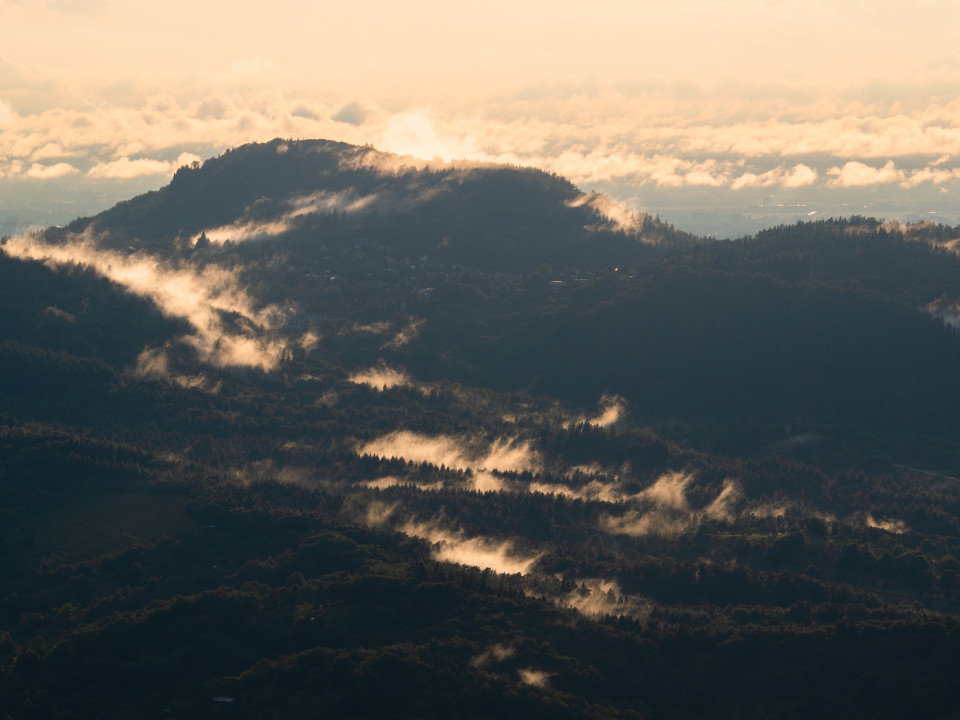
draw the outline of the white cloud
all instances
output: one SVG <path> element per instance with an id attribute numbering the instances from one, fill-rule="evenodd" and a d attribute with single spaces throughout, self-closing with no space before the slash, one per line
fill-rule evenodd
<path id="1" fill-rule="evenodd" d="M 175 172 L 178 168 L 201 160 L 200 156 L 190 153 L 181 153 L 176 161 L 166 162 L 147 158 L 131 159 L 127 157 L 123 157 L 107 162 L 100 162 L 89 170 L 87 174 L 91 177 L 123 179 L 128 179 L 146 176 L 161 176 L 170 175 Z"/>
<path id="2" fill-rule="evenodd" d="M 910 531 L 904 521 L 884 518 L 875 519 L 872 514 L 867 513 L 865 520 L 865 524 L 869 527 L 880 529 L 895 534 L 903 534 Z"/>
<path id="3" fill-rule="evenodd" d="M 702 186 L 719 187 L 726 184 L 726 178 L 722 175 L 715 175 L 706 170 L 695 170 L 688 173 L 684 176 L 684 184 L 691 186 Z"/>
<path id="4" fill-rule="evenodd" d="M 633 211 L 603 194 L 594 192 L 583 194 L 565 203 L 569 207 L 581 207 L 585 205 L 591 208 L 601 216 L 606 221 L 601 225 L 611 230 L 629 233 L 636 233 L 642 230 L 650 216 Z"/>
<path id="5" fill-rule="evenodd" d="M 443 489 L 443 482 L 439 481 L 432 483 L 424 483 L 398 477 L 394 476 L 386 476 L 372 480 L 366 481 L 363 484 L 367 487 L 381 490 L 392 487 L 411 487 L 423 491 L 438 491 Z"/>
<path id="6" fill-rule="evenodd" d="M 510 540 L 496 540 L 477 536 L 469 537 L 461 532 L 444 529 L 437 523 L 420 523 L 411 521 L 399 528 L 408 535 L 424 538 L 434 546 L 433 553 L 436 560 L 494 570 L 499 573 L 525 575 L 530 573 L 532 567 L 543 553 L 530 554 L 517 551 Z"/>
<path id="7" fill-rule="evenodd" d="M 388 120 L 380 138 L 379 148 L 402 155 L 409 155 L 429 160 L 435 158 L 451 160 L 458 155 L 437 133 L 429 116 L 422 112 L 409 112 L 392 116 Z"/>
<path id="8" fill-rule="evenodd" d="M 760 174 L 749 172 L 743 174 L 730 183 L 730 189 L 737 190 L 745 188 L 768 187 L 798 188 L 815 184 L 819 178 L 817 171 L 801 162 L 788 170 L 780 166 Z"/>
<path id="9" fill-rule="evenodd" d="M 445 435 L 429 436 L 405 430 L 399 430 L 357 446 L 357 454 L 372 455 L 384 458 L 401 458 L 418 463 L 425 462 L 438 466 L 443 465 L 454 470 L 482 470 L 506 472 L 534 471 L 540 467 L 540 457 L 529 444 L 507 439 L 498 439 L 487 447 L 471 448 L 468 442 Z"/>
<path id="10" fill-rule="evenodd" d="M 616 486 L 597 480 L 593 480 L 577 489 L 567 485 L 556 483 L 546 483 L 538 481 L 531 482 L 526 489 L 530 492 L 539 492 L 544 494 L 561 495 L 589 501 L 596 501 L 612 503 L 624 502 L 632 497 L 622 493 Z"/>
<path id="11" fill-rule="evenodd" d="M 58 159 L 71 156 L 73 154 L 66 151 L 57 143 L 51 142 L 34 151 L 29 158 L 37 163 L 44 160 Z"/>
<path id="12" fill-rule="evenodd" d="M 687 489 L 694 477 L 687 473 L 672 472 L 665 474 L 631 499 L 641 506 L 618 515 L 603 514 L 600 518 L 600 526 L 605 532 L 634 536 L 657 535 L 675 535 L 696 528 L 704 518 L 728 521 L 735 517 L 734 507 L 743 500 L 739 485 L 731 480 L 725 480 L 721 491 L 704 510 L 691 510 L 687 496 Z"/>
<path id="13" fill-rule="evenodd" d="M 33 163 L 29 169 L 24 173 L 26 177 L 41 180 L 60 178 L 68 175 L 77 174 L 81 171 L 69 163 L 61 162 L 51 165 L 43 165 L 39 163 Z"/>
<path id="14" fill-rule="evenodd" d="M 725 479 L 720 493 L 707 507 L 704 512 L 707 517 L 714 520 L 729 521 L 735 517 L 735 507 L 744 500 L 744 496 L 739 484 L 729 479 Z"/>
<path id="15" fill-rule="evenodd" d="M 923 168 L 912 172 L 902 180 L 901 185 L 906 188 L 912 188 L 927 183 L 941 185 L 952 183 L 960 181 L 960 168 L 946 169 L 939 168 L 940 160 L 929 167 Z"/>
<path id="16" fill-rule="evenodd" d="M 0 99 L 0 128 L 13 124 L 14 119 L 17 117 L 15 113 L 9 104 Z"/>
<path id="17" fill-rule="evenodd" d="M 615 580 L 594 578 L 582 578 L 575 580 L 577 587 L 559 598 L 559 605 L 566 607 L 570 607 L 587 616 L 624 616 L 628 615 L 641 619 L 647 618 L 650 611 L 650 602 L 626 595 Z"/>
<path id="18" fill-rule="evenodd" d="M 904 180 L 905 174 L 896 168 L 892 159 L 879 169 L 857 161 L 849 161 L 841 167 L 832 168 L 826 172 L 832 178 L 828 184 L 833 187 L 857 187 L 870 185 L 899 183 Z"/>
<path id="19" fill-rule="evenodd" d="M 376 366 L 363 370 L 355 372 L 349 376 L 348 381 L 357 384 L 364 384 L 376 390 L 388 389 L 411 384 L 411 379 L 405 371 L 391 368 L 382 363 Z"/>
<path id="20" fill-rule="evenodd" d="M 795 188 L 807 186 L 815 184 L 819 180 L 819 175 L 815 169 L 801 163 L 794 166 L 783 178 L 781 185 L 786 188 Z"/>
<path id="21" fill-rule="evenodd" d="M 638 498 L 652 502 L 657 506 L 684 511 L 688 508 L 687 501 L 685 496 L 686 490 L 693 478 L 688 474 L 677 472 L 663 474 L 650 486 L 638 494 Z"/>
<path id="22" fill-rule="evenodd" d="M 365 210 L 375 203 L 377 195 L 359 195 L 351 189 L 335 192 L 322 191 L 306 196 L 296 196 L 288 200 L 289 211 L 270 221 L 239 220 L 227 225 L 207 228 L 197 234 L 191 239 L 195 242 L 204 234 L 210 242 L 221 244 L 227 241 L 243 242 L 274 237 L 284 234 L 292 228 L 297 218 L 308 214 L 328 212 L 335 210 L 346 213 L 359 212 Z M 176 167 L 194 161 L 195 156 L 184 154 L 177 160 Z M 277 147 L 280 153 L 287 151 L 288 145 L 281 145 Z"/>
<path id="23" fill-rule="evenodd" d="M 518 674 L 522 684 L 546 690 L 549 686 L 549 679 L 553 674 L 534 668 L 526 668 L 518 670 Z"/>

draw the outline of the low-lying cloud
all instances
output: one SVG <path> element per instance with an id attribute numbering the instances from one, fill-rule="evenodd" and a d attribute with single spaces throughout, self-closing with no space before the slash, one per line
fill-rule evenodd
<path id="1" fill-rule="evenodd" d="M 400 430 L 371 442 L 358 444 L 356 452 L 386 458 L 401 458 L 417 463 L 423 462 L 469 472 L 465 480 L 422 482 L 408 478 L 389 476 L 364 482 L 365 487 L 381 489 L 403 486 L 422 491 L 439 491 L 447 487 L 466 487 L 478 491 L 507 491 L 517 493 L 541 493 L 618 506 L 599 512 L 598 529 L 609 534 L 637 537 L 651 536 L 668 537 L 696 531 L 706 521 L 730 523 L 745 519 L 816 517 L 829 522 L 837 521 L 836 517 L 790 500 L 749 500 L 737 480 L 730 478 L 724 480 L 719 491 L 705 504 L 694 506 L 690 499 L 694 475 L 681 471 L 665 472 L 642 490 L 630 493 L 618 477 L 597 476 L 579 485 L 544 480 L 540 475 L 528 480 L 521 477 L 504 477 L 495 473 L 514 473 L 542 468 L 542 458 L 527 445 L 499 439 L 485 450 L 465 450 L 465 444 L 446 436 L 431 437 Z M 860 513 L 847 518 L 850 523 L 900 534 L 910 530 L 902 521 Z M 603 595 L 609 596 L 610 586 L 603 586 Z M 581 587 L 580 599 L 585 602 L 587 596 Z"/>
<path id="2" fill-rule="evenodd" d="M 948 325 L 954 328 L 960 328 L 960 302 L 953 302 L 939 299 L 928 304 L 925 309 L 929 313 L 939 318 Z M 955 252 L 960 251 L 960 246 L 955 242 L 948 244 L 948 247 Z"/>
<path id="3" fill-rule="evenodd" d="M 629 616 L 642 621 L 647 620 L 653 605 L 648 599 L 624 593 L 615 579 L 593 578 L 578 578 L 567 581 L 560 575 L 548 575 L 537 570 L 537 562 L 544 555 L 543 551 L 519 550 L 515 540 L 469 535 L 454 527 L 442 515 L 425 522 L 405 515 L 396 503 L 391 504 L 377 500 L 366 504 L 361 512 L 364 522 L 371 527 L 387 527 L 424 540 L 432 545 L 431 554 L 434 560 L 492 570 L 502 574 L 523 576 L 523 592 L 547 599 L 561 607 L 570 608 L 587 617 Z M 510 658 L 515 654 L 512 647 L 497 644 L 470 661 L 474 667 L 481 667 Z M 366 487 L 389 487 L 406 483 L 395 476 L 365 483 Z"/>
<path id="4" fill-rule="evenodd" d="M 484 668 L 496 663 L 512 658 L 516 655 L 516 651 L 514 647 L 497 643 L 481 653 L 473 657 L 470 662 L 470 665 L 475 668 Z"/>
<path id="5" fill-rule="evenodd" d="M 287 202 L 289 209 L 276 218 L 268 221 L 246 220 L 242 219 L 230 224 L 205 229 L 195 234 L 192 239 L 194 243 L 202 236 L 214 244 L 222 244 L 228 241 L 236 243 L 274 238 L 290 231 L 294 226 L 297 219 L 306 215 L 327 213 L 336 211 L 346 213 L 358 212 L 366 209 L 376 202 L 376 195 L 360 195 L 351 189 L 335 192 L 321 191 L 309 195 L 292 197 Z"/>
<path id="6" fill-rule="evenodd" d="M 628 616 L 642 621 L 647 619 L 652 609 L 652 603 L 646 599 L 628 595 L 622 591 L 617 581 L 612 579 L 590 578 L 582 578 L 574 581 L 576 586 L 573 590 L 561 595 L 557 601 L 559 605 L 571 608 L 588 617 L 619 616 Z"/>
<path id="7" fill-rule="evenodd" d="M 364 520 L 365 524 L 371 527 L 378 527 L 386 525 L 396 509 L 397 504 L 389 504 L 382 502 L 376 501 L 368 504 L 364 511 Z"/>
<path id="8" fill-rule="evenodd" d="M 56 244 L 45 243 L 39 236 L 25 235 L 10 239 L 1 248 L 12 257 L 42 261 L 52 266 L 76 264 L 88 267 L 133 293 L 151 299 L 166 316 L 186 320 L 194 330 L 179 340 L 194 348 L 202 360 L 221 367 L 251 367 L 269 371 L 277 367 L 286 345 L 285 341 L 270 334 L 279 312 L 275 306 L 258 307 L 242 287 L 234 273 L 210 262 L 201 269 L 185 264 L 167 263 L 145 253 L 125 254 L 99 247 L 92 232 L 87 230 L 83 235 L 70 237 Z M 157 368 L 157 358 L 144 358 L 144 371 Z M 226 323 L 224 314 L 235 314 L 243 319 L 245 323 Z"/>
<path id="9" fill-rule="evenodd" d="M 395 476 L 385 476 L 372 480 L 366 481 L 363 483 L 366 487 L 383 490 L 392 487 L 411 487 L 423 491 L 440 491 L 444 486 L 442 481 L 431 483 L 418 482 L 409 478 L 402 478 Z"/>
<path id="10" fill-rule="evenodd" d="M 685 493 L 693 477 L 688 474 L 680 472 L 671 472 L 661 476 L 650 486 L 639 493 L 637 499 L 651 502 L 658 507 L 681 511 L 688 511 L 688 505 Z"/>
<path id="11" fill-rule="evenodd" d="M 393 338 L 382 345 L 380 350 L 387 349 L 396 349 L 406 345 L 418 337 L 421 329 L 426 321 L 424 318 L 411 317 L 405 326 L 396 333 Z"/>
<path id="12" fill-rule="evenodd" d="M 652 535 L 676 535 L 689 530 L 696 525 L 696 518 L 691 514 L 667 513 L 659 511 L 646 511 L 630 510 L 619 516 L 603 515 L 600 519 L 600 527 L 603 531 L 613 534 L 619 534 L 637 537 Z"/>
<path id="13" fill-rule="evenodd" d="M 895 534 L 903 534 L 909 532 L 909 529 L 904 521 L 887 518 L 875 518 L 872 514 L 867 513 L 865 519 L 865 524 L 869 527 L 878 529 Z"/>
<path id="14" fill-rule="evenodd" d="M 506 473 L 535 472 L 542 466 L 541 458 L 529 443 L 510 439 L 498 439 L 489 445 L 476 446 L 465 440 L 442 435 L 428 436 L 405 430 L 399 430 L 371 441 L 357 444 L 356 452 L 361 455 L 371 455 L 387 459 L 397 458 L 416 463 L 425 463 L 471 473 L 474 489 L 483 492 L 503 489 L 503 481 L 494 472 Z"/>
<path id="15" fill-rule="evenodd" d="M 527 491 L 555 495 L 564 495 L 571 498 L 576 498 L 586 501 L 595 501 L 611 503 L 618 503 L 628 501 L 632 496 L 621 492 L 619 488 L 611 484 L 598 480 L 593 480 L 577 488 L 560 483 L 550 483 L 538 481 L 532 481 L 527 486 Z"/>
<path id="16" fill-rule="evenodd" d="M 625 399 L 617 395 L 604 394 L 599 403 L 597 415 L 591 417 L 581 416 L 566 425 L 586 424 L 596 427 L 604 428 L 616 426 L 628 414 L 628 405 Z"/>
<path id="17" fill-rule="evenodd" d="M 375 501 L 368 504 L 364 511 L 364 521 L 371 527 L 391 527 L 409 536 L 421 538 L 433 546 L 431 553 L 435 560 L 492 570 L 499 573 L 527 575 L 543 553 L 539 552 L 532 553 L 516 550 L 514 541 L 466 535 L 462 530 L 450 528 L 448 523 L 440 519 L 421 521 L 412 518 L 395 519 L 399 513 L 398 505 Z"/>
<path id="18" fill-rule="evenodd" d="M 514 543 L 508 540 L 501 541 L 480 537 L 468 537 L 461 533 L 444 530 L 437 525 L 409 522 L 400 529 L 407 534 L 423 538 L 434 545 L 433 556 L 439 561 L 473 566 L 482 569 L 490 569 L 501 574 L 517 574 L 526 575 L 542 554 L 524 554 L 514 549 Z"/>
<path id="19" fill-rule="evenodd" d="M 747 498 L 739 482 L 730 478 L 724 480 L 719 493 L 703 507 L 691 508 L 688 490 L 694 478 L 688 473 L 672 472 L 663 475 L 647 488 L 632 496 L 614 496 L 615 501 L 627 504 L 628 509 L 618 514 L 604 513 L 599 516 L 599 527 L 604 532 L 636 537 L 651 536 L 671 536 L 694 531 L 705 521 L 732 522 L 745 518 L 815 517 L 832 522 L 836 520 L 834 516 L 788 500 L 773 502 L 768 500 L 752 501 Z M 902 521 L 861 514 L 850 516 L 849 521 L 857 525 L 877 528 L 892 533 L 909 532 L 909 528 Z"/>
<path id="20" fill-rule="evenodd" d="M 517 670 L 519 677 L 522 684 L 540 689 L 545 689 L 549 688 L 549 680 L 553 674 L 532 667 Z"/>
<path id="21" fill-rule="evenodd" d="M 471 537 L 459 530 L 448 529 L 439 521 L 421 522 L 410 519 L 393 527 L 410 536 L 422 538 L 432 545 L 432 556 L 438 561 L 489 569 L 502 574 L 527 574 L 543 553 L 527 553 L 516 550 L 512 541 L 486 538 L 478 536 Z M 397 507 L 373 502 L 366 510 L 367 525 L 381 526 L 389 523 Z"/>
<path id="22" fill-rule="evenodd" d="M 565 203 L 568 207 L 576 208 L 586 206 L 592 209 L 605 220 L 600 226 L 605 229 L 629 233 L 640 233 L 651 217 L 647 214 L 631 210 L 603 194 L 592 192 L 583 194 Z"/>
<path id="23" fill-rule="evenodd" d="M 199 389 L 207 392 L 218 393 L 222 385 L 221 381 L 213 385 L 203 373 L 191 374 L 176 373 L 171 370 L 169 359 L 166 348 L 157 348 L 145 348 L 140 354 L 131 372 L 136 377 L 153 380 L 160 380 L 172 383 L 186 389 Z"/>
<path id="24" fill-rule="evenodd" d="M 367 369 L 356 371 L 348 377 L 348 381 L 355 384 L 364 384 L 376 390 L 385 390 L 397 387 L 411 385 L 411 379 L 405 370 L 392 368 L 382 363 Z"/>
<path id="25" fill-rule="evenodd" d="M 245 487 L 262 483 L 275 483 L 312 488 L 318 487 L 314 472 L 311 468 L 286 465 L 277 465 L 271 458 L 252 462 L 232 471 L 232 480 Z"/>
<path id="26" fill-rule="evenodd" d="M 676 535 L 696 528 L 705 519 L 729 521 L 738 516 L 737 507 L 744 504 L 744 498 L 737 482 L 729 479 L 725 481 L 719 494 L 704 508 L 696 510 L 691 508 L 686 494 L 694 476 L 681 472 L 671 472 L 661 476 L 652 484 L 632 497 L 632 503 L 638 506 L 618 515 L 606 514 L 600 516 L 600 528 L 606 532 L 638 537 L 650 535 Z"/>

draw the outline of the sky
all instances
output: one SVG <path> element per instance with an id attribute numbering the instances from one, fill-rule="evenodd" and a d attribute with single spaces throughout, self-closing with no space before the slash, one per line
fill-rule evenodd
<path id="1" fill-rule="evenodd" d="M 345 2 L 180 0 L 0 0 L 0 234 L 95 213 L 126 197 L 166 184 L 178 166 L 217 155 L 229 147 L 276 137 L 336 139 L 430 159 L 469 159 L 537 166 L 699 233 L 731 235 L 798 218 L 848 214 L 960 222 L 960 0 L 877 1 L 817 0 L 522 1 L 463 4 L 426 0 Z"/>

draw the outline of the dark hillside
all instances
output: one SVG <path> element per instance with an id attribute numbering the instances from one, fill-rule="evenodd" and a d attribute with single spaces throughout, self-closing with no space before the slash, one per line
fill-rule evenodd
<path id="1" fill-rule="evenodd" d="M 56 271 L 38 262 L 15 260 L 0 252 L 0 304 L 3 308 L 2 341 L 13 341 L 53 351 L 93 357 L 118 368 L 133 363 L 146 345 L 162 343 L 184 330 L 183 324 L 164 318 L 151 301 L 127 292 L 89 269 L 77 266 Z"/>
<path id="2" fill-rule="evenodd" d="M 323 253 L 321 247 L 342 247 L 356 241 L 373 239 L 388 253 L 398 257 L 435 256 L 438 261 L 506 272 L 529 272 L 544 262 L 562 267 L 595 267 L 633 262 L 650 255 L 659 243 L 690 243 L 694 239 L 641 214 L 635 218 L 635 227 L 621 230 L 594 207 L 588 197 L 563 178 L 526 167 L 447 165 L 435 169 L 404 165 L 402 159 L 372 149 L 325 141 L 275 141 L 233 149 L 201 165 L 181 168 L 166 188 L 124 202 L 96 217 L 74 221 L 65 232 L 79 233 L 91 227 L 108 246 L 142 248 L 167 256 L 193 241 L 203 231 L 230 225 L 281 222 L 285 228 L 270 235 L 271 242 L 299 246 L 302 262 L 315 262 Z M 314 209 L 303 212 L 304 202 Z"/>
<path id="3" fill-rule="evenodd" d="M 960 337 L 950 324 L 960 315 L 960 265 L 948 248 L 960 227 L 892 227 L 864 218 L 801 224 L 722 244 L 689 238 L 641 214 L 617 229 L 600 199 L 544 172 L 522 168 L 404 165 L 405 159 L 339 143 L 278 141 L 242 147 L 178 173 L 170 185 L 74 225 L 0 243 L 0 694 L 0 718 L 623 718 L 942 718 L 954 716 L 960 646 Z"/>
<path id="4" fill-rule="evenodd" d="M 684 440 L 727 452 L 755 451 L 799 435 L 818 435 L 818 442 L 868 443 L 870 455 L 880 446 L 902 461 L 923 457 L 935 464 L 960 462 L 948 439 L 960 430 L 960 335 L 932 313 L 939 305 L 949 309 L 960 295 L 960 266 L 954 254 L 886 232 L 850 233 L 842 222 L 830 222 L 773 231 L 755 240 L 709 244 L 593 280 L 550 289 L 530 285 L 508 301 L 460 286 L 438 287 L 437 301 L 422 308 L 429 320 L 421 345 L 403 349 L 399 359 L 424 377 L 453 376 L 461 381 L 507 389 L 526 388 L 585 406 L 605 392 L 624 395 L 639 416 L 654 424 L 679 422 L 700 428 Z M 423 345 L 431 347 L 429 355 L 418 354 Z M 865 440 L 879 433 L 882 441 Z"/>
<path id="5" fill-rule="evenodd" d="M 960 298 L 960 257 L 940 244 L 930 241 L 925 227 L 888 227 L 875 220 L 854 217 L 846 220 L 834 219 L 772 228 L 761 232 L 752 238 L 706 245 L 697 253 L 695 262 L 718 271 L 766 274 L 787 282 L 849 289 L 894 299 L 910 306 L 922 308 L 940 298 Z M 945 237 L 960 235 L 960 228 L 941 227 L 941 235 Z"/>

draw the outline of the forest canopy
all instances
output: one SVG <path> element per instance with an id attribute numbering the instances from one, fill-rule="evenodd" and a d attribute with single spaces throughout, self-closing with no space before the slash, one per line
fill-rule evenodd
<path id="1" fill-rule="evenodd" d="M 63 227 L 3 241 L 0 257 L 0 564 L 0 714 L 15 718 L 204 717 L 219 711 L 250 717 L 524 717 L 946 717 L 955 710 L 955 658 L 960 650 L 960 383 L 958 228 L 928 224 L 898 226 L 858 217 L 784 226 L 728 242 L 692 238 L 646 215 L 622 216 L 558 176 L 512 166 L 406 167 L 373 150 L 326 141 L 279 141 L 242 147 L 178 172 L 169 186 Z"/>

